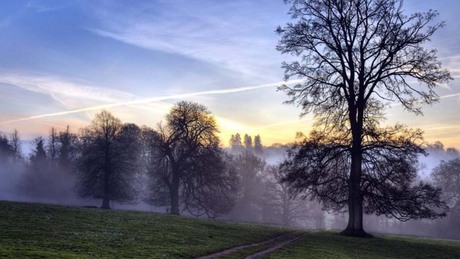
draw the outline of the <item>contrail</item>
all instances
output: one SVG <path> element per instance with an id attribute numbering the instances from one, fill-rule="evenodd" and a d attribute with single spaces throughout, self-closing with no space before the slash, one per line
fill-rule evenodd
<path id="1" fill-rule="evenodd" d="M 207 95 L 225 94 L 230 93 L 234 93 L 253 90 L 263 88 L 277 86 L 284 84 L 290 84 L 299 83 L 305 80 L 299 79 L 297 80 L 292 80 L 288 82 L 283 81 L 274 83 L 263 84 L 254 86 L 250 86 L 233 88 L 218 90 L 212 90 L 180 94 L 166 96 L 156 97 L 147 98 L 124 102 L 119 102 L 115 103 L 96 106 L 87 107 L 78 109 L 38 115 L 26 117 L 10 120 L 5 121 L 1 121 L 0 124 L 4 124 L 25 121 L 43 118 L 72 114 L 95 110 L 98 110 L 115 107 L 131 105 L 156 102 L 168 100 L 173 99 L 178 99 L 196 96 Z"/>

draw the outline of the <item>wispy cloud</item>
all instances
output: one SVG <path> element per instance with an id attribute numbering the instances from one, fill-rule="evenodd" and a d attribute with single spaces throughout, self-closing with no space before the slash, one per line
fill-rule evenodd
<path id="1" fill-rule="evenodd" d="M 0 122 L 0 124 L 4 124 L 17 122 L 37 119 L 51 117 L 66 115 L 110 108 L 122 106 L 129 106 L 150 103 L 159 102 L 174 99 L 180 99 L 198 96 L 235 93 L 254 90 L 262 88 L 272 87 L 276 87 L 284 83 L 289 84 L 294 84 L 299 82 L 302 80 L 293 80 L 288 82 L 279 82 L 250 86 L 239 87 L 224 89 L 204 91 L 195 92 L 148 98 L 145 98 L 128 101 L 119 101 L 111 103 L 76 109 L 43 114 L 31 116 L 10 120 Z M 34 91 L 45 90 L 47 85 L 37 84 L 32 85 L 34 86 L 28 85 L 27 89 Z M 57 90 L 52 87 L 48 91 L 52 93 Z M 72 92 L 73 86 L 67 86 Z M 37 82 L 42 82 L 39 80 L 31 80 Z M 58 87 L 59 91 L 65 91 Z M 11 82 L 12 80 L 6 81 Z M 86 93 L 84 96 L 87 97 Z"/>
<path id="2" fill-rule="evenodd" d="M 100 7 L 98 16 L 101 22 L 101 28 L 87 28 L 92 32 L 103 37 L 109 38 L 142 48 L 176 54 L 190 58 L 212 63 L 223 68 L 232 70 L 247 76 L 261 79 L 273 76 L 279 78 L 279 75 L 268 75 L 262 71 L 268 66 L 280 67 L 281 59 L 275 50 L 276 37 L 267 37 L 267 31 L 273 33 L 277 23 L 273 21 L 273 17 L 265 17 L 262 11 L 258 13 L 247 13 L 247 19 L 241 19 L 245 15 L 239 15 L 239 19 L 232 17 L 231 13 L 248 11 L 245 1 L 236 1 L 229 3 L 209 1 L 203 4 L 184 2 L 177 4 L 170 2 L 164 7 L 158 10 L 149 5 L 141 8 L 153 13 L 148 15 L 127 9 L 120 14 L 120 10 L 109 5 Z M 219 18 L 215 14 L 219 12 Z"/>
<path id="3" fill-rule="evenodd" d="M 12 85 L 29 91 L 51 96 L 54 99 L 69 108 L 80 106 L 88 102 L 95 102 L 110 103 L 135 99 L 135 96 L 126 92 L 104 87 L 96 86 L 82 82 L 74 81 L 52 76 L 41 76 L 20 74 L 8 73 L 0 74 L 0 83 Z"/>
<path id="4" fill-rule="evenodd" d="M 49 12 L 58 10 L 66 8 L 71 6 L 74 5 L 80 1 L 75 1 L 63 3 L 58 1 L 59 4 L 55 5 L 46 5 L 42 2 L 44 1 L 31 1 L 27 3 L 26 8 L 33 10 L 37 12 Z"/>

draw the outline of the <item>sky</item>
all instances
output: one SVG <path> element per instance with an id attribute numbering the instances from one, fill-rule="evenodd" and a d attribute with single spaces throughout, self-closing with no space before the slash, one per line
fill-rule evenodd
<path id="1" fill-rule="evenodd" d="M 313 122 L 311 114 L 300 118 L 301 108 L 282 103 L 288 99 L 285 93 L 276 90 L 283 83 L 284 73 L 280 63 L 291 58 L 275 50 L 279 37 L 274 30 L 290 21 L 289 8 L 282 0 L 119 0 L 76 0 L 72 1 L 64 0 L 1 0 L 0 5 L 0 130 L 5 135 L 17 129 L 24 141 L 40 135 L 47 135 L 52 126 L 63 131 L 68 124 L 74 133 L 89 124 L 96 113 L 105 108 L 123 121 L 154 127 L 160 123 L 173 105 L 182 100 L 197 102 L 206 106 L 217 119 L 223 144 L 227 144 L 231 134 L 260 135 L 264 145 L 293 142 L 296 132 L 309 132 Z M 446 21 L 446 26 L 437 32 L 426 47 L 438 49 L 438 56 L 443 65 L 450 70 L 454 79 L 436 92 L 442 97 L 440 103 L 423 107 L 424 116 L 418 116 L 404 111 L 397 105 L 386 111 L 389 125 L 398 122 L 424 130 L 427 142 L 442 141 L 446 146 L 460 148 L 460 81 L 456 80 L 460 75 L 460 29 L 457 16 L 460 11 L 460 2 L 456 0 L 405 0 L 404 9 L 407 13 L 437 9 L 440 14 L 438 21 Z"/>

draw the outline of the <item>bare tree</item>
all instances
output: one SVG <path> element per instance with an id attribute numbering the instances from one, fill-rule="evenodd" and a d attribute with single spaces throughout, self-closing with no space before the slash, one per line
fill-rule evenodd
<path id="1" fill-rule="evenodd" d="M 164 126 L 160 124 L 157 133 L 152 136 L 154 147 L 151 171 L 152 180 L 156 183 L 156 190 L 160 192 L 154 194 L 164 198 L 165 190 L 169 193 L 170 213 L 179 215 L 181 202 L 185 209 L 194 214 L 204 213 L 212 217 L 230 210 L 226 204 L 231 203 L 231 195 L 227 195 L 232 189 L 231 173 L 227 173 L 226 167 L 222 160 L 223 152 L 219 146 L 220 142 L 217 135 L 218 131 L 215 120 L 207 108 L 200 104 L 182 101 L 174 106 L 166 117 L 166 122 Z M 151 198 L 158 201 L 156 197 Z M 164 202 L 163 198 L 158 200 Z"/>
<path id="2" fill-rule="evenodd" d="M 21 143 L 21 139 L 17 130 L 15 129 L 13 133 L 10 136 L 10 142 L 14 155 L 14 162 L 18 162 L 18 160 L 22 160 L 23 158 L 22 148 Z"/>
<path id="3" fill-rule="evenodd" d="M 402 0 L 285 0 L 291 5 L 290 14 L 296 21 L 276 30 L 281 36 L 277 49 L 283 53 L 298 56 L 302 60 L 283 64 L 286 79 L 298 77 L 306 80 L 292 87 L 285 86 L 281 87 L 290 97 L 289 103 L 298 103 L 302 108 L 302 114 L 313 112 L 319 123 L 329 127 L 326 132 L 332 129 L 349 132 L 350 150 L 349 155 L 350 163 L 349 172 L 346 176 L 348 192 L 347 204 L 349 216 L 347 229 L 342 233 L 349 235 L 366 236 L 363 226 L 363 192 L 360 188 L 364 179 L 363 168 L 363 138 L 365 127 L 370 121 L 382 119 L 370 116 L 367 109 L 382 109 L 388 101 L 397 101 L 408 111 L 421 115 L 420 104 L 434 102 L 438 99 L 434 90 L 439 83 L 447 82 L 451 78 L 449 72 L 442 69 L 437 59 L 435 50 L 427 50 L 422 46 L 444 23 L 429 25 L 437 16 L 437 12 L 431 10 L 425 13 L 416 13 L 408 16 L 403 13 Z"/>
<path id="4" fill-rule="evenodd" d="M 445 216 L 446 204 L 441 198 L 441 190 L 427 183 L 421 182 L 414 184 L 417 178 L 418 160 L 418 155 L 425 154 L 421 144 L 421 131 L 405 129 L 402 125 L 396 127 L 367 131 L 363 137 L 362 150 L 362 168 L 359 189 L 364 213 L 369 214 L 383 215 L 405 221 L 412 219 L 434 218 Z M 287 160 L 282 164 L 281 169 L 285 175 L 284 181 L 288 182 L 299 193 L 306 192 L 321 201 L 326 208 L 338 212 L 344 212 L 348 209 L 350 182 L 348 174 L 352 167 L 351 153 L 353 149 L 343 132 L 327 133 L 314 131 L 309 138 L 302 138 L 289 151 Z"/>
<path id="5" fill-rule="evenodd" d="M 279 170 L 278 166 L 267 166 L 266 173 L 266 192 L 264 195 L 265 203 L 270 206 L 271 213 L 278 221 L 285 226 L 301 226 L 303 221 L 309 220 L 305 218 L 311 208 L 308 207 L 307 202 L 302 196 L 292 191 L 289 183 L 283 181 L 284 176 Z"/>
<path id="6" fill-rule="evenodd" d="M 84 129 L 80 138 L 80 156 L 77 163 L 78 181 L 77 189 L 80 196 L 102 199 L 102 208 L 110 209 L 110 201 L 125 202 L 135 199 L 135 191 L 132 187 L 133 181 L 137 166 L 136 161 L 140 130 L 136 125 L 130 124 L 123 125 L 121 121 L 105 110 L 95 116 L 91 125 Z"/>

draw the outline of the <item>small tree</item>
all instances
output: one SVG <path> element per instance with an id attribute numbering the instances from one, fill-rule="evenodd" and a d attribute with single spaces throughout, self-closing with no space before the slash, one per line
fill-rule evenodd
<path id="1" fill-rule="evenodd" d="M 77 187 L 78 194 L 83 197 L 90 197 L 98 199 L 102 199 L 102 208 L 106 209 L 110 209 L 110 201 L 124 202 L 131 201 L 135 198 L 135 190 L 132 188 L 133 180 L 136 170 L 138 139 L 140 129 L 136 126 L 132 124 L 127 124 L 123 125 L 121 121 L 110 113 L 106 111 L 97 114 L 90 125 L 81 132 L 80 156 L 77 163 L 78 182 Z"/>

